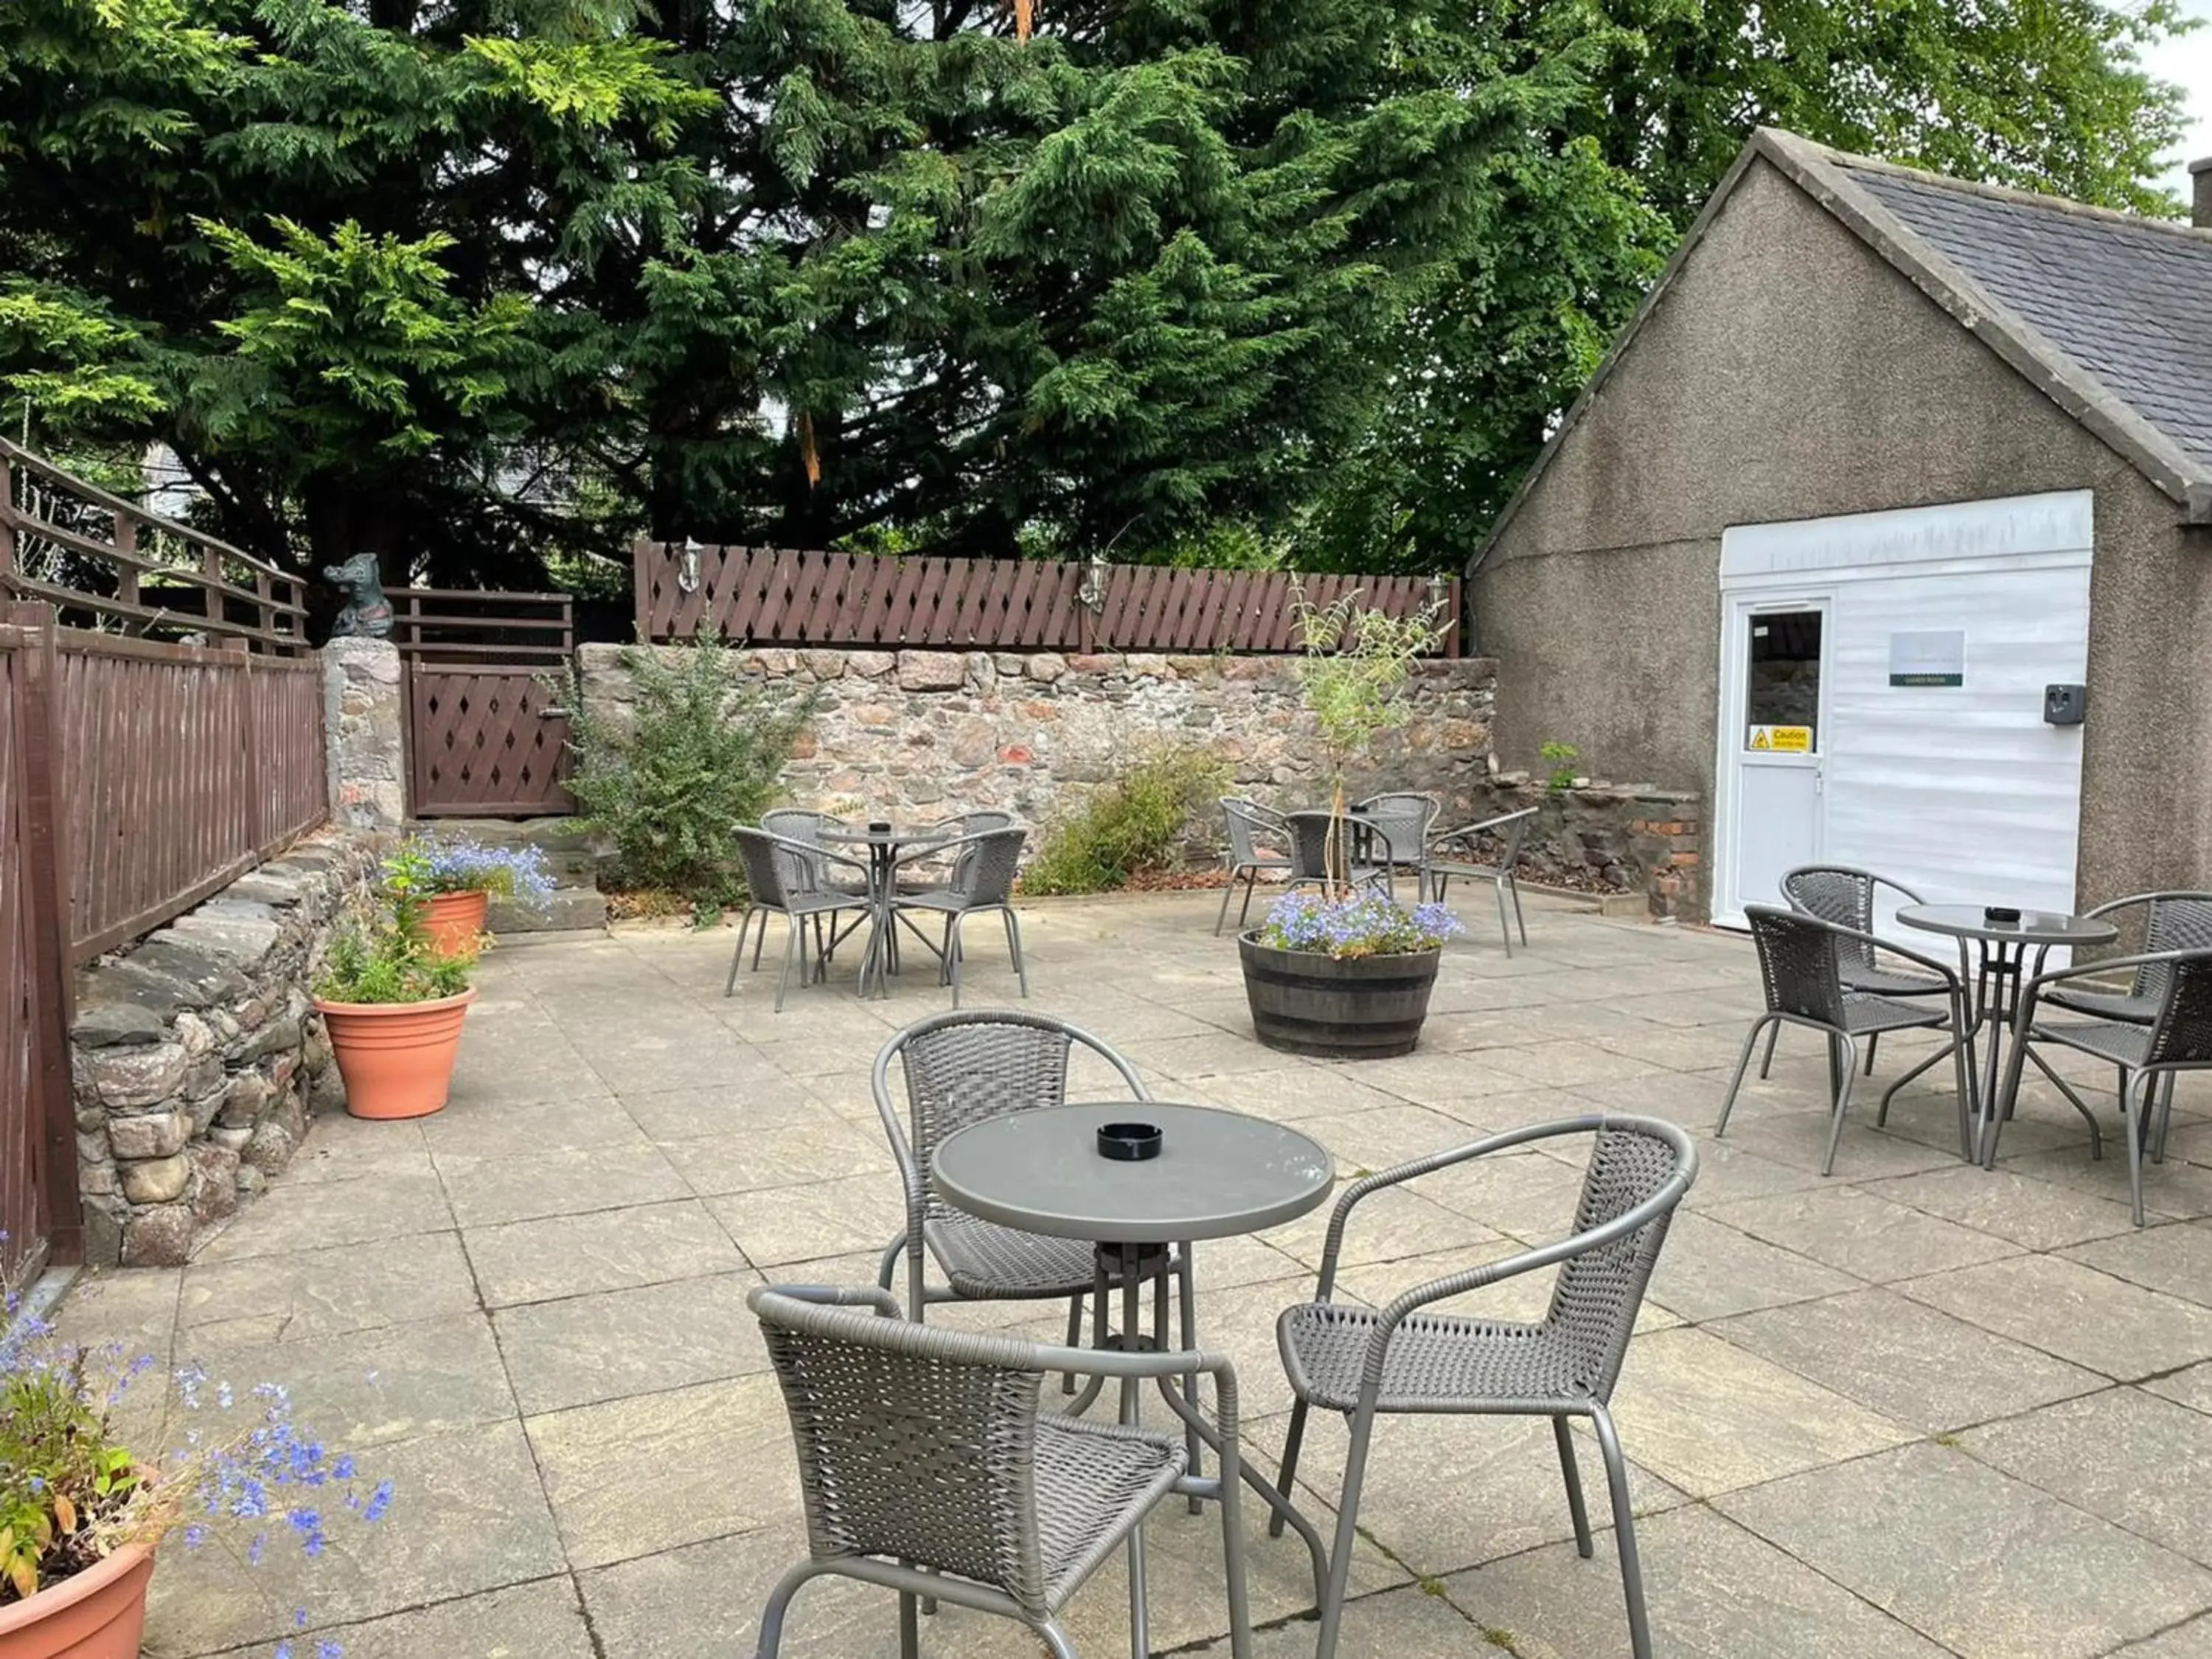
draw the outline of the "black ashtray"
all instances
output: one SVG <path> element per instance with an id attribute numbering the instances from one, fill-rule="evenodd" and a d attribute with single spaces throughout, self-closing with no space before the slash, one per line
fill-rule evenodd
<path id="1" fill-rule="evenodd" d="M 2022 912 L 2017 908 L 2001 906 L 1986 906 L 1984 912 L 1985 921 L 1993 924 L 2016 924 L 2021 921 Z"/>
<path id="2" fill-rule="evenodd" d="M 1157 1158 L 1162 1150 L 1163 1133 L 1157 1125 L 1135 1121 L 1103 1124 L 1097 1132 L 1098 1152 L 1103 1157 L 1116 1161 L 1142 1161 Z"/>
<path id="3" fill-rule="evenodd" d="M 888 821 L 871 821 L 866 827 L 870 833 L 877 835 L 886 835 L 892 830 L 892 824 Z"/>

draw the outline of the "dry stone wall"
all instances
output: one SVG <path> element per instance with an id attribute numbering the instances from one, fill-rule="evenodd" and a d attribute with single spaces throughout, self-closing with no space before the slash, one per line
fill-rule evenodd
<path id="1" fill-rule="evenodd" d="M 1654 919 L 1702 920 L 1705 914 L 1698 848 L 1701 824 L 1698 798 L 1693 794 L 1600 782 L 1555 789 L 1524 773 L 1504 773 L 1485 785 L 1480 817 L 1492 817 L 1534 806 L 1539 811 L 1523 844 L 1521 872 L 1523 879 L 1605 890 L 1645 893 Z"/>
<path id="2" fill-rule="evenodd" d="M 307 839 L 134 945 L 90 963 L 78 976 L 71 1045 L 79 1174 L 91 1263 L 173 1266 L 288 1164 L 305 1136 L 310 1112 L 337 1108 L 343 1097 L 326 1036 L 307 994 L 337 919 L 373 877 L 382 843 L 373 836 L 333 830 Z"/>
<path id="3" fill-rule="evenodd" d="M 931 818 L 960 808 L 1003 808 L 1039 824 L 1070 810 L 1085 791 L 1163 743 L 1210 749 L 1231 766 L 1236 791 L 1285 808 L 1324 804 L 1328 784 L 1312 719 L 1303 705 L 1297 658 L 768 648 L 741 653 L 748 671 L 818 698 L 788 775 L 793 799 L 856 815 Z M 1382 735 L 1347 782 L 1354 796 L 1398 787 L 1433 792 L 1458 819 L 1471 815 L 1488 773 L 1494 664 L 1475 659 L 1424 660 L 1409 685 L 1407 724 Z M 633 695 L 621 647 L 586 646 L 580 653 L 585 700 L 602 714 L 623 719 Z M 1218 824 L 1193 826 L 1202 845 L 1218 842 Z"/>

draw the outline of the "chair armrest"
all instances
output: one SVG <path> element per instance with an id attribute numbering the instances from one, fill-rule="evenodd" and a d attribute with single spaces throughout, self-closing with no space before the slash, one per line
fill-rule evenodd
<path id="1" fill-rule="evenodd" d="M 2024 1036 L 2033 1025 L 2035 1008 L 2046 986 L 2070 979 L 2109 976 L 2117 972 L 2134 973 L 2147 966 L 2172 963 L 2205 954 L 2203 951 L 2178 950 L 2103 958 L 2046 972 L 2038 971 L 2022 985 L 2014 1020 L 2015 1032 Z"/>
<path id="2" fill-rule="evenodd" d="M 1540 809 L 1528 807 L 1495 816 L 1488 819 L 1432 832 L 1428 840 L 1431 849 L 1454 842 L 1469 843 L 1473 837 L 1480 834 L 1496 832 L 1519 820 L 1534 816 Z M 1466 850 L 1473 851 L 1469 845 Z"/>
<path id="3" fill-rule="evenodd" d="M 780 1296 L 818 1305 L 839 1307 L 870 1307 L 884 1317 L 899 1321 L 904 1318 L 903 1310 L 892 1293 L 876 1285 L 841 1285 L 779 1283 L 765 1287 Z"/>
<path id="4" fill-rule="evenodd" d="M 1963 994 L 1963 983 L 1958 969 L 1922 951 L 1869 931 L 1853 928 L 1800 911 L 1796 919 L 1811 923 L 1839 938 L 1860 941 L 1880 951 L 1906 960 L 1942 979 L 1954 994 Z"/>
<path id="5" fill-rule="evenodd" d="M 1370 1406 L 1381 1388 L 1389 1342 L 1401 1322 L 1424 1306 L 1565 1261 L 1610 1244 L 1670 1212 L 1686 1192 L 1696 1174 L 1696 1150 L 1685 1135 L 1682 1142 L 1683 1159 L 1672 1176 L 1648 1199 L 1603 1225 L 1558 1242 L 1423 1284 L 1400 1295 L 1381 1310 L 1368 1340 L 1362 1376 L 1362 1406 Z"/>
<path id="6" fill-rule="evenodd" d="M 1372 1194 L 1473 1159 L 1534 1140 L 1568 1133 L 1597 1131 L 1608 1121 L 1603 1114 L 1588 1114 L 1576 1118 L 1528 1126 L 1416 1159 L 1358 1178 L 1344 1192 L 1333 1210 L 1325 1240 L 1316 1300 L 1327 1303 L 1332 1295 L 1339 1255 L 1353 1207 Z"/>
<path id="7" fill-rule="evenodd" d="M 917 1234 L 927 1196 L 927 1178 L 915 1158 L 896 1107 L 891 1100 L 887 1075 L 891 1057 L 901 1039 L 896 1036 L 878 1050 L 871 1074 L 872 1094 L 901 1176 L 907 1210 L 907 1228 L 910 1242 L 919 1243 Z"/>

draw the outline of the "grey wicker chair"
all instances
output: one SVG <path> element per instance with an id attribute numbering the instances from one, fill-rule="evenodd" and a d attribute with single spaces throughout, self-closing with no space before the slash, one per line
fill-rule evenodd
<path id="1" fill-rule="evenodd" d="M 1911 904 L 1923 902 L 1920 894 L 1902 884 L 1856 867 L 1840 866 L 1806 866 L 1785 872 L 1779 885 L 1788 907 L 1870 936 L 1875 935 L 1880 890 L 1887 888 Z M 1847 990 L 1901 997 L 1947 995 L 1950 989 L 1942 981 L 1925 975 L 1904 971 L 1883 963 L 1875 946 L 1856 939 L 1838 941 L 1838 962 L 1842 982 Z M 1767 1078 L 1781 1026 L 1771 1026 L 1759 1076 Z M 1873 1075 L 1880 1033 L 1868 1036 L 1865 1073 Z"/>
<path id="2" fill-rule="evenodd" d="M 1978 1103 L 1969 1064 L 1972 1025 L 1966 993 L 1955 971 L 1934 958 L 1805 913 L 1754 904 L 1744 909 L 1757 948 L 1766 1007 L 1747 1036 L 1713 1133 L 1723 1136 L 1759 1039 L 1770 1024 L 1791 1024 L 1819 1031 L 1828 1040 L 1832 1121 L 1821 1174 L 1832 1175 L 1857 1070 L 1857 1042 L 1882 1033 L 1909 1029 L 1936 1029 L 1948 1035 L 1950 1042 L 1898 1078 L 1882 1094 L 1877 1123 L 1886 1123 L 1890 1102 L 1899 1090 L 1948 1057 L 1954 1061 L 1961 1158 L 1973 1161 Z M 1917 966 L 1944 982 L 1948 993 L 1943 1008 L 1848 988 L 1842 979 L 1841 958 L 1862 946 L 1874 946 Z"/>
<path id="3" fill-rule="evenodd" d="M 1244 896 L 1239 912 L 1240 930 L 1246 925 L 1251 898 L 1261 874 L 1290 872 L 1290 859 L 1263 846 L 1261 837 L 1279 845 L 1288 833 L 1282 816 L 1245 798 L 1221 798 L 1227 837 L 1228 881 L 1213 933 L 1219 935 L 1240 874 L 1245 878 Z"/>
<path id="4" fill-rule="evenodd" d="M 2185 889 L 2137 894 L 2096 906 L 2084 913 L 2092 919 L 2125 918 L 2136 910 L 2142 914 L 2130 927 L 2139 936 L 2140 950 L 2146 954 L 2212 948 L 2212 892 Z M 2151 1024 L 2162 1003 L 2166 969 L 2156 963 L 2136 969 L 2126 991 L 2061 984 L 2048 993 L 2045 1000 L 2075 1012 L 2137 1024 Z M 2169 1115 L 2175 1073 L 2169 1072 L 2162 1076 L 2161 1127 Z M 2118 1093 L 2124 1097 L 2130 1085 L 2126 1066 L 2119 1067 Z M 2154 1146 L 2154 1161 L 2163 1162 L 2163 1133 Z"/>
<path id="5" fill-rule="evenodd" d="M 907 1258 L 908 1316 L 919 1323 L 929 1302 L 1069 1299 L 1068 1341 L 1079 1340 L 1082 1297 L 1094 1289 L 1097 1255 L 1090 1243 L 1025 1232 L 980 1219 L 946 1203 L 936 1194 L 930 1170 L 941 1141 L 972 1124 L 1016 1112 L 1066 1103 L 1071 1054 L 1079 1045 L 1114 1069 L 1134 1101 L 1152 1098 L 1133 1066 L 1100 1038 L 1053 1016 L 1009 1009 L 938 1013 L 896 1032 L 878 1054 L 872 1073 L 872 1096 L 902 1180 L 906 1225 L 882 1253 L 878 1283 L 889 1288 L 902 1254 Z M 1161 1258 L 1148 1267 L 1147 1279 L 1165 1272 L 1179 1279 L 1184 1344 L 1195 1343 L 1194 1291 L 1181 1258 Z M 890 1070 L 896 1060 L 902 1069 L 907 1104 L 903 1114 L 893 1100 Z M 941 1291 L 927 1285 L 927 1265 L 933 1258 L 947 1283 Z M 1103 1338 L 1106 1309 L 1097 1308 L 1097 1328 Z"/>
<path id="6" fill-rule="evenodd" d="M 2034 1048 L 2038 1042 L 2054 1043 L 2115 1063 L 2130 1080 L 2118 1097 L 2126 1131 L 2133 1218 L 2138 1228 L 2145 1224 L 2142 1164 L 2147 1121 L 2156 1109 L 2160 1116 L 2155 1141 L 2162 1152 L 2171 1100 L 2160 1097 L 2159 1084 L 2183 1070 L 2212 1069 L 2212 948 L 2112 958 L 2037 975 L 2022 988 L 2015 1018 L 2015 1037 L 2002 1091 L 2002 1106 L 1986 1126 L 1982 1157 L 1985 1165 L 1993 1168 L 2001 1127 L 2016 1096 L 2025 1060 L 2031 1059 L 2090 1125 L 2094 1155 L 2101 1156 L 2101 1140 L 2094 1112 Z M 2159 1003 L 2148 1024 L 2103 1018 L 2061 1024 L 2049 1021 L 2044 1002 L 2057 1003 L 2051 988 L 2081 994 L 2071 982 L 2124 969 L 2155 970 Z"/>
<path id="7" fill-rule="evenodd" d="M 732 994 L 744 955 L 747 929 L 757 914 L 762 924 L 754 944 L 753 967 L 757 969 L 769 915 L 782 915 L 787 921 L 787 942 L 774 1011 L 781 1012 L 795 952 L 804 977 L 807 968 L 805 933 L 810 921 L 814 927 L 817 960 L 824 964 L 841 934 L 836 927 L 839 912 L 858 911 L 853 927 L 866 914 L 871 901 L 828 882 L 830 875 L 856 875 L 865 895 L 869 874 L 866 865 L 822 848 L 742 825 L 732 831 L 746 874 L 747 903 L 726 982 L 725 996 Z"/>
<path id="8" fill-rule="evenodd" d="M 882 901 L 885 927 L 903 923 L 940 960 L 940 983 L 950 983 L 955 1009 L 961 1000 L 962 927 L 971 915 L 996 912 L 1001 917 L 1022 997 L 1029 995 L 1018 921 L 1011 902 L 1027 829 L 1017 825 L 916 848 L 901 854 L 891 865 L 889 888 Z M 951 877 L 942 884 L 902 890 L 900 872 L 921 860 L 948 856 L 953 860 Z M 940 938 L 933 940 L 912 921 L 917 914 L 935 916 L 943 924 Z"/>
<path id="9" fill-rule="evenodd" d="M 1374 1418 L 1385 1413 L 1516 1415 L 1551 1417 L 1578 1551 L 1587 1559 L 1594 1548 L 1567 1419 L 1590 1418 L 1607 1469 L 1634 1656 L 1649 1659 L 1650 1644 L 1625 1462 L 1608 1408 L 1643 1296 L 1675 1208 L 1694 1178 L 1697 1155 L 1686 1133 L 1671 1122 L 1635 1116 L 1593 1115 L 1523 1127 L 1367 1176 L 1350 1186 L 1330 1217 L 1315 1299 L 1287 1309 L 1278 1321 L 1278 1343 L 1295 1398 L 1278 1489 L 1288 1498 L 1310 1408 L 1346 1413 L 1352 1431 L 1316 1659 L 1333 1659 L 1340 1627 Z M 1499 1151 L 1570 1134 L 1595 1134 L 1571 1234 L 1567 1239 L 1413 1287 L 1379 1309 L 1332 1301 L 1338 1258 L 1354 1207 L 1371 1193 Z M 1425 1311 L 1430 1304 L 1555 1264 L 1559 1267 L 1547 1316 L 1535 1325 Z"/>
<path id="10" fill-rule="evenodd" d="M 1520 852 L 1540 809 L 1530 807 L 1438 833 L 1431 839 L 1427 866 L 1434 896 L 1440 903 L 1444 901 L 1451 878 L 1461 878 L 1491 881 L 1496 891 L 1503 940 L 1508 957 L 1511 957 L 1516 930 L 1524 947 L 1528 941 L 1516 875 Z M 1495 863 L 1482 862 L 1484 840 L 1493 840 L 1499 845 Z"/>
<path id="11" fill-rule="evenodd" d="M 1327 810 L 1293 811 L 1284 818 L 1290 836 L 1290 866 L 1285 891 L 1316 885 L 1326 892 L 1334 885 L 1328 854 L 1333 825 L 1346 873 L 1352 883 L 1388 887 L 1389 872 L 1387 867 L 1363 866 L 1352 861 L 1353 843 L 1360 828 L 1359 821 L 1348 815 L 1340 818 Z"/>
<path id="12" fill-rule="evenodd" d="M 925 866 L 946 858 L 950 847 L 988 832 L 1012 827 L 1018 822 L 1012 813 L 997 809 L 980 809 L 957 813 L 928 825 L 928 836 L 939 844 L 934 848 L 918 848 L 914 864 Z M 960 884 L 976 854 L 972 846 L 964 846 L 951 854 L 948 870 L 933 875 L 918 875 L 911 872 L 903 878 L 901 891 L 917 892 L 940 890 Z"/>
<path id="13" fill-rule="evenodd" d="M 1365 830 L 1364 866 L 1391 872 L 1410 866 L 1414 874 L 1416 902 L 1427 899 L 1430 887 L 1429 836 L 1443 809 L 1434 797 L 1417 792 L 1382 793 L 1354 804 L 1352 810 Z"/>
<path id="14" fill-rule="evenodd" d="M 834 1574 L 897 1591 L 902 1659 L 918 1659 L 920 1605 L 929 1597 L 1017 1620 L 1036 1633 L 1056 1659 L 1073 1659 L 1076 1650 L 1059 1620 L 1065 1605 L 1118 1547 L 1131 1550 L 1133 1659 L 1148 1653 L 1140 1525 L 1170 1493 L 1220 1497 L 1231 1656 L 1249 1659 L 1250 1635 L 1238 1482 L 1240 1477 L 1236 1373 L 1226 1358 L 1201 1352 L 1103 1352 L 932 1329 L 900 1321 L 883 1291 L 768 1286 L 748 1294 L 790 1415 L 796 1446 L 810 1555 L 777 1583 L 762 1614 L 757 1655 L 776 1659 L 792 1596 L 813 1577 Z M 1109 1379 L 1213 1378 L 1216 1425 L 1207 1434 L 1223 1463 L 1215 1481 L 1187 1474 L 1185 1447 L 1168 1436 L 1041 1412 L 1041 1382 L 1047 1371 L 1070 1370 Z"/>

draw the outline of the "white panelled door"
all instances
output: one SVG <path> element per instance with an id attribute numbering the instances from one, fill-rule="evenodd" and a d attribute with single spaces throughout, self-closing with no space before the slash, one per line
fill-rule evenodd
<path id="1" fill-rule="evenodd" d="M 1716 921 L 1740 926 L 1745 902 L 1780 901 L 1775 883 L 1787 867 L 1811 860 L 1864 866 L 1918 890 L 1931 902 L 2002 902 L 2063 910 L 2074 908 L 2082 728 L 2044 723 L 2045 686 L 2086 680 L 2093 507 L 2086 490 L 1728 530 L 1722 551 L 1723 643 L 1713 908 Z"/>

